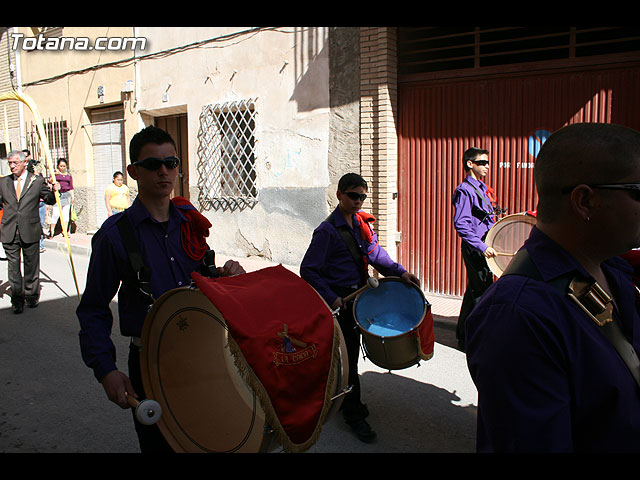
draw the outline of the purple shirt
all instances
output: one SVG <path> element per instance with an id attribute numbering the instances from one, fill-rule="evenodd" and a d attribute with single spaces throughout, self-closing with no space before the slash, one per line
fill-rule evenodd
<path id="1" fill-rule="evenodd" d="M 348 224 L 337 207 L 332 214 L 335 226 L 326 221 L 322 222 L 314 231 L 311 242 L 302 261 L 300 269 L 300 276 L 312 286 L 324 299 L 330 306 L 338 296 L 331 287 L 347 287 L 362 284 L 361 272 L 344 240 L 337 229 Z M 371 243 L 361 237 L 361 227 L 358 217 L 353 215 L 353 228 L 348 229 L 356 240 L 361 251 L 367 258 L 369 263 L 384 276 L 401 276 L 406 270 L 399 264 L 393 261 L 385 250 L 377 243 L 377 236 L 374 231 Z"/>
<path id="2" fill-rule="evenodd" d="M 73 184 L 72 176 L 67 174 L 62 174 L 58 173 L 57 175 L 56 173 L 56 179 L 60 185 L 60 192 L 63 193 L 74 189 Z"/>
<path id="3" fill-rule="evenodd" d="M 455 190 L 452 201 L 454 208 L 454 226 L 461 239 L 473 247 L 483 252 L 489 247 L 484 243 L 483 238 L 495 222 L 493 212 L 493 207 L 487 195 L 487 186 L 481 181 L 476 179 L 469 175 L 465 179 Z M 480 192 L 482 198 L 480 198 L 476 189 Z M 480 216 L 486 217 L 484 219 L 478 218 Z"/>
<path id="4" fill-rule="evenodd" d="M 543 282 L 514 274 L 503 276 L 487 290 L 466 321 L 467 361 L 472 378 L 478 390 L 477 450 L 483 452 L 640 452 L 640 390 L 620 356 L 591 319 L 570 299 L 557 288 L 547 283 L 563 275 L 578 272 L 589 278 L 587 273 L 572 256 L 535 227 L 524 246 L 542 276 Z M 615 317 L 636 351 L 640 353 L 640 318 L 637 311 L 635 290 L 631 278 L 632 269 L 625 260 L 616 257 L 601 264 L 616 301 Z"/>
<path id="5" fill-rule="evenodd" d="M 152 267 L 151 292 L 156 299 L 168 290 L 189 285 L 191 281 L 191 274 L 201 263 L 190 258 L 183 249 L 181 241 L 181 224 L 188 219 L 170 202 L 170 215 L 167 224 L 160 223 L 153 219 L 137 197 L 129 209 L 107 218 L 92 240 L 92 251 L 88 269 L 86 287 L 76 312 L 80 323 L 79 339 L 83 360 L 92 369 L 98 380 L 115 368 L 115 348 L 110 338 L 113 320 L 109 304 L 117 293 L 120 331 L 123 336 L 140 336 L 148 308 L 136 287 L 129 282 L 134 274 L 125 250 L 116 222 L 125 214 L 129 216 L 145 265 Z"/>

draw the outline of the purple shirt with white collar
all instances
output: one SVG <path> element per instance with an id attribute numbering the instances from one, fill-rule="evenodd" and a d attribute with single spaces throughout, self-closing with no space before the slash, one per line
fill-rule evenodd
<path id="1" fill-rule="evenodd" d="M 171 289 L 190 285 L 192 272 L 197 269 L 201 262 L 193 260 L 186 254 L 181 241 L 181 224 L 188 220 L 171 201 L 168 223 L 160 223 L 153 219 L 140 200 L 136 198 L 129 209 L 107 218 L 92 240 L 92 250 L 87 276 L 86 287 L 76 312 L 80 323 L 79 338 L 83 360 L 91 368 L 98 380 L 115 368 L 115 348 L 110 338 L 113 320 L 109 304 L 117 293 L 120 331 L 123 336 L 140 337 L 148 308 L 137 288 L 128 282 L 134 274 L 116 223 L 125 213 L 131 222 L 145 264 L 152 269 L 151 290 L 155 299 Z"/>
<path id="2" fill-rule="evenodd" d="M 479 251 L 484 252 L 488 246 L 484 243 L 483 239 L 487 232 L 495 223 L 493 212 L 493 208 L 487 194 L 487 186 L 481 181 L 469 175 L 465 179 L 454 191 L 452 202 L 454 207 L 454 226 L 461 239 Z M 478 209 L 486 213 L 485 219 L 479 219 L 478 216 L 473 214 L 474 209 Z M 477 195 L 479 190 L 481 198 Z"/>
<path id="3" fill-rule="evenodd" d="M 467 361 L 472 378 L 478 390 L 477 450 L 484 452 L 640 452 L 640 390 L 622 359 L 594 322 L 565 294 L 556 287 L 548 283 L 564 275 L 580 274 L 590 279 L 586 271 L 571 255 L 538 229 L 534 228 L 524 246 L 541 276 L 542 281 L 515 275 L 503 276 L 487 290 L 466 321 Z M 602 267 L 615 299 L 614 317 L 636 352 L 640 352 L 640 317 L 637 309 L 635 288 L 631 280 L 632 268 L 625 260 L 615 257 L 603 263 Z"/>

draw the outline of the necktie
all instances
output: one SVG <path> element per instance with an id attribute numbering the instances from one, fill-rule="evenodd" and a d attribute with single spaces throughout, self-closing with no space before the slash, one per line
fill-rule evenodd
<path id="1" fill-rule="evenodd" d="M 21 184 L 20 186 L 21 179 L 19 178 L 17 179 L 16 190 L 16 194 L 18 201 L 19 201 L 21 193 Z"/>

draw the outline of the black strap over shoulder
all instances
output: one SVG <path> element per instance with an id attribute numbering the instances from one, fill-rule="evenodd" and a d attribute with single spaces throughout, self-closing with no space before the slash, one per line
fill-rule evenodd
<path id="1" fill-rule="evenodd" d="M 624 335 L 617 321 L 614 319 L 602 325 L 596 319 L 595 323 L 599 326 L 600 330 L 607 339 L 614 347 L 628 368 L 638 386 L 640 387 L 640 362 L 634 348 Z M 514 257 L 501 276 L 510 275 L 520 275 L 537 280 L 542 281 L 542 277 L 532 261 L 526 249 L 522 248 Z M 585 313 L 595 320 L 588 307 L 575 296 L 570 294 L 570 288 L 574 275 L 569 276 L 564 276 L 546 283 L 550 284 L 560 291 L 563 295 L 567 295 L 580 306 Z"/>
<path id="2" fill-rule="evenodd" d="M 477 195 L 480 204 L 485 204 L 491 212 L 488 212 L 477 206 L 472 206 L 472 215 L 477 218 L 484 223 L 485 219 L 495 214 L 495 209 L 493 205 L 489 202 L 478 188 L 465 179 L 464 181 L 473 188 Z"/>
<path id="3" fill-rule="evenodd" d="M 144 264 L 143 257 L 139 250 L 137 240 L 134 233 L 133 228 L 127 215 L 126 211 L 117 222 L 117 224 L 124 246 L 129 258 L 130 263 L 135 273 L 137 282 L 138 282 L 140 291 L 144 294 L 149 304 L 153 303 L 154 299 L 151 292 L 150 283 L 152 273 L 152 269 Z"/>
<path id="4" fill-rule="evenodd" d="M 332 213 L 325 221 L 334 226 L 340 234 L 347 246 L 354 260 L 361 272 L 362 278 L 366 279 L 368 275 L 363 253 L 362 252 L 357 244 L 355 239 L 349 230 L 349 227 L 345 225 L 341 227 L 336 227 L 334 218 Z"/>
<path id="5" fill-rule="evenodd" d="M 124 247 L 128 255 L 130 263 L 135 273 L 139 290 L 143 293 L 148 304 L 152 304 L 155 301 L 151 291 L 150 283 L 152 275 L 152 269 L 145 264 L 136 238 L 130 221 L 126 213 L 116 222 L 122 239 Z M 199 267 L 198 272 L 205 276 L 213 278 L 221 276 L 215 266 L 215 252 L 207 247 L 207 250 Z"/>
<path id="6" fill-rule="evenodd" d="M 204 255 L 201 266 L 201 273 L 205 276 L 212 278 L 216 278 L 221 276 L 219 272 L 217 271 L 215 263 L 215 251 L 207 247 L 207 249 Z"/>

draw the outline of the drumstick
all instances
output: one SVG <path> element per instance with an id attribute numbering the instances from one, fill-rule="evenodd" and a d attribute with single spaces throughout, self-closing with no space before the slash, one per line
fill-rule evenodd
<path id="1" fill-rule="evenodd" d="M 353 388 L 353 386 L 352 385 L 348 385 L 348 386 L 334 396 L 330 398 L 331 402 L 350 392 Z"/>
<path id="2" fill-rule="evenodd" d="M 156 401 L 148 399 L 140 401 L 133 397 L 126 394 L 127 401 L 131 407 L 135 410 L 136 417 L 141 424 L 148 425 L 152 425 L 158 421 L 162 413 L 162 408 Z"/>
<path id="3" fill-rule="evenodd" d="M 354 298 L 365 290 L 369 288 L 377 288 L 379 285 L 379 281 L 374 277 L 369 277 L 366 284 L 362 287 L 349 295 L 343 298 L 343 302 L 347 302 Z"/>
<path id="4" fill-rule="evenodd" d="M 494 253 L 497 255 L 506 256 L 513 256 L 516 254 L 514 253 L 498 252 Z"/>

